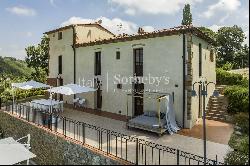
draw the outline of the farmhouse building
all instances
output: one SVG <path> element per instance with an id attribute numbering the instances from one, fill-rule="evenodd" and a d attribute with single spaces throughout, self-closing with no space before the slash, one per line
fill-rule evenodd
<path id="1" fill-rule="evenodd" d="M 49 45 L 50 49 L 49 54 L 49 70 L 48 83 L 53 86 L 63 85 L 73 83 L 96 88 L 96 92 L 83 94 L 75 96 L 60 96 L 63 101 L 72 104 L 73 97 L 80 97 L 86 99 L 86 107 L 121 115 L 127 115 L 127 103 L 129 116 L 136 116 L 141 114 L 146 110 L 156 109 L 156 105 L 152 102 L 138 98 L 136 99 L 128 98 L 127 94 L 136 91 L 152 91 L 164 93 L 169 93 L 173 96 L 176 119 L 179 126 L 183 128 L 191 128 L 201 116 L 202 101 L 198 94 L 197 98 L 191 96 L 192 84 L 202 78 L 216 82 L 216 75 L 215 71 L 216 61 L 216 53 L 213 46 L 214 41 L 209 37 L 197 28 L 192 26 L 182 26 L 151 32 L 144 32 L 143 29 L 139 29 L 137 34 L 131 35 L 123 34 L 115 35 L 97 23 L 91 24 L 76 24 L 63 27 L 50 31 L 44 33 L 50 38 Z M 208 89 L 208 95 L 206 99 L 206 105 L 214 89 L 211 85 Z M 195 91 L 199 92 L 199 87 L 195 87 Z"/>

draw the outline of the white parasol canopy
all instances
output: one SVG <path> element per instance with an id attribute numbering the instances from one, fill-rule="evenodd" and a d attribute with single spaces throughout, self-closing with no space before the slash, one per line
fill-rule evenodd
<path id="1" fill-rule="evenodd" d="M 62 86 L 58 87 L 55 87 L 48 90 L 51 93 L 57 93 L 65 95 L 72 95 L 77 94 L 90 92 L 94 92 L 95 90 L 95 89 L 88 87 L 82 86 L 75 84 L 69 84 L 67 85 Z"/>
<path id="2" fill-rule="evenodd" d="M 50 86 L 49 85 L 38 82 L 32 80 L 30 81 L 29 81 L 21 83 L 12 83 L 12 87 L 21 89 L 26 90 L 35 89 L 44 88 L 48 88 L 52 87 Z"/>
<path id="3" fill-rule="evenodd" d="M 0 165 L 13 165 L 19 163 L 23 161 L 29 161 L 29 159 L 36 157 L 36 155 L 32 153 L 22 144 L 18 142 L 11 137 L 3 139 L 0 139 Z"/>

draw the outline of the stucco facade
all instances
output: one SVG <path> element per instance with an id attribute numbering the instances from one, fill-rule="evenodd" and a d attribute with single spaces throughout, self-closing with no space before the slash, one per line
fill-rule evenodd
<path id="1" fill-rule="evenodd" d="M 58 56 L 62 54 L 62 74 L 59 75 L 63 80 L 63 84 L 74 83 L 74 64 L 75 66 L 75 79 L 77 84 L 88 86 L 95 87 L 94 80 L 98 78 L 101 82 L 102 98 L 102 104 L 101 111 L 105 111 L 123 115 L 127 115 L 127 98 L 128 100 L 128 112 L 129 116 L 133 116 L 133 101 L 131 97 L 127 97 L 127 93 L 130 93 L 134 86 L 130 82 L 134 72 L 134 59 L 133 57 L 134 49 L 139 48 L 143 48 L 143 67 L 144 91 L 158 91 L 172 94 L 174 97 L 174 106 L 176 114 L 176 119 L 179 126 L 187 128 L 191 128 L 195 123 L 198 118 L 199 109 L 197 104 L 198 99 L 189 95 L 190 90 L 183 83 L 185 80 L 183 73 L 183 68 L 187 69 L 187 64 L 183 65 L 183 57 L 185 57 L 185 61 L 190 61 L 192 83 L 199 80 L 199 44 L 201 43 L 203 49 L 202 54 L 202 58 L 203 76 L 207 77 L 209 81 L 216 81 L 215 74 L 215 61 L 210 61 L 210 52 L 213 46 L 203 39 L 195 35 L 190 34 L 192 40 L 188 43 L 188 36 L 182 33 L 176 33 L 172 35 L 166 35 L 147 38 L 135 39 L 113 42 L 105 42 L 101 44 L 95 44 L 88 46 L 79 46 L 75 48 L 75 65 L 74 62 L 74 52 L 72 47 L 73 41 L 73 28 L 63 30 L 63 39 L 59 40 L 56 36 L 58 32 L 48 33 L 50 40 L 49 79 L 58 77 Z M 113 35 L 99 27 L 93 26 L 75 26 L 77 39 L 77 43 L 91 43 L 92 41 L 113 38 Z M 96 109 L 97 101 L 96 92 L 92 93 L 82 94 L 77 96 L 87 99 L 87 107 Z M 101 52 L 101 75 L 95 76 L 94 70 L 95 66 L 95 52 Z M 144 110 L 156 110 L 157 106 L 155 101 L 144 99 Z M 72 104 L 73 96 L 65 96 L 64 101 Z M 187 105 L 188 97 L 191 103 L 189 114 Z M 116 58 L 116 51 L 120 51 L 120 59 Z M 210 86 L 208 98 L 214 88 Z M 118 88 L 116 83 L 121 83 L 122 87 Z M 190 57 L 188 51 L 192 53 Z M 91 40 L 90 37 L 90 29 L 91 31 Z M 187 49 L 190 45 L 190 50 Z M 185 104 L 183 95 L 185 97 Z"/>

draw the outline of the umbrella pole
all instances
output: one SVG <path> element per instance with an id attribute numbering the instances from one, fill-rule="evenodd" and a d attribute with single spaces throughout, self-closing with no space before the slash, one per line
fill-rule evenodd
<path id="1" fill-rule="evenodd" d="M 13 103 L 12 104 L 12 111 L 13 111 L 15 100 L 15 96 L 14 98 L 15 92 L 15 87 L 12 87 L 12 93 L 13 91 L 12 96 L 13 100 L 12 98 L 13 102 L 12 100 Z"/>
<path id="2" fill-rule="evenodd" d="M 52 111 L 51 112 L 52 99 L 53 98 L 52 95 L 53 95 L 51 91 L 51 86 L 50 89 L 50 101 L 51 103 L 49 108 L 50 114 Z"/>

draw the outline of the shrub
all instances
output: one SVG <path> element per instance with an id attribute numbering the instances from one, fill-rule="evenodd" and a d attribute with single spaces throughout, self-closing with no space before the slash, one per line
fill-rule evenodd
<path id="1" fill-rule="evenodd" d="M 249 113 L 239 113 L 235 115 L 234 114 L 233 123 L 241 128 L 241 132 L 243 133 L 247 133 L 245 134 L 249 135 Z"/>
<path id="2" fill-rule="evenodd" d="M 241 74 L 231 73 L 230 73 L 226 71 L 221 68 L 220 68 L 216 69 L 217 84 L 224 85 L 241 85 L 245 87 L 248 87 L 249 85 L 249 81 L 246 77 L 245 79 Z"/>
<path id="3" fill-rule="evenodd" d="M 229 141 L 229 145 L 233 150 L 226 155 L 225 159 L 225 163 L 229 165 L 248 165 L 249 161 L 249 136 L 245 133 L 241 136 L 234 133 L 233 133 Z"/>
<path id="4" fill-rule="evenodd" d="M 249 155 L 242 154 L 241 152 L 235 151 L 231 151 L 233 152 L 229 152 L 226 157 L 225 160 L 225 164 L 228 165 L 249 165 Z"/>
<path id="5" fill-rule="evenodd" d="M 249 106 L 249 92 L 248 88 L 239 86 L 230 86 L 226 88 L 225 89 L 224 94 L 228 99 L 229 104 L 228 107 L 228 112 L 230 113 L 247 112 L 248 112 Z"/>
<path id="6" fill-rule="evenodd" d="M 225 64 L 221 67 L 222 69 L 227 71 L 232 70 L 233 66 L 233 64 L 229 62 L 225 62 L 227 63 Z"/>

